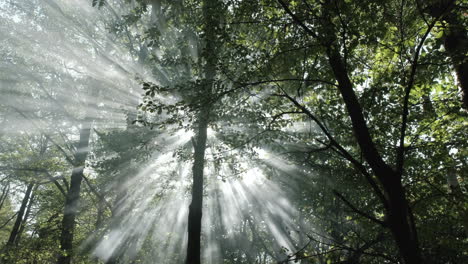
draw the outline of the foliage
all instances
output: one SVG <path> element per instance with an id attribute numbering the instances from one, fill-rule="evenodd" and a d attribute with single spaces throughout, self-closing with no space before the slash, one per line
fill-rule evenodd
<path id="1" fill-rule="evenodd" d="M 14 263 L 53 263 L 59 253 L 65 195 L 69 190 L 74 154 L 86 151 L 87 157 L 74 232 L 74 263 L 150 263 L 156 259 L 164 263 L 182 263 L 185 256 L 185 202 L 191 190 L 190 170 L 201 113 L 210 105 L 206 157 L 202 244 L 206 263 L 405 263 L 400 244 L 390 225 L 392 214 L 386 203 L 391 195 L 366 153 L 373 147 L 392 173 L 398 175 L 409 214 L 405 221 L 413 225 L 423 263 L 462 263 L 466 258 L 468 219 L 466 181 L 468 125 L 457 68 L 467 56 L 462 46 L 447 53 L 447 43 L 457 30 L 467 33 L 467 1 L 410 1 L 298 0 L 256 1 L 226 0 L 206 15 L 220 24 L 209 28 L 204 21 L 204 1 L 192 0 L 175 1 L 155 0 L 147 1 L 91 0 L 73 6 L 65 1 L 47 1 L 36 7 L 37 0 L 24 4 L 0 3 L 0 18 L 22 32 L 18 38 L 3 25 L 0 34 L 9 34 L 0 50 L 5 59 L 1 64 L 0 85 L 9 83 L 0 100 L 0 243 L 6 244 L 27 185 L 35 183 L 29 216 L 22 219 L 22 239 L 13 247 L 3 246 L 2 259 Z M 27 24 L 41 31 L 62 33 L 49 49 L 44 38 L 34 42 Z M 78 150 L 79 131 L 85 121 L 94 125 L 87 150 Z M 361 113 L 372 144 L 362 144 L 353 109 Z M 343 82 L 348 78 L 357 101 L 352 105 L 343 91 Z M 101 249 L 107 240 L 119 235 L 112 247 Z M 216 43 L 207 43 L 206 35 L 216 37 Z M 80 10 L 88 12 L 81 18 L 74 12 Z M 343 67 L 337 72 L 336 55 Z M 214 76 L 206 76 L 212 63 Z"/>

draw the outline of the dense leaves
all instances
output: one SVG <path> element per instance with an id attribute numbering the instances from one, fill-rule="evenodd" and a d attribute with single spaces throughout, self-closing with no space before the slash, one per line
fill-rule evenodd
<path id="1" fill-rule="evenodd" d="M 265 1 L 138 0 L 46 1 L 27 0 L 20 4 L 7 1 L 0 2 L 1 35 L 0 112 L 0 231 L 1 263 L 53 263 L 62 258 L 73 263 L 196 263 L 186 259 L 188 213 L 196 167 L 202 159 L 202 192 L 201 263 L 466 263 L 467 256 L 468 210 L 466 175 L 468 159 L 466 89 L 468 2 L 464 0 L 419 1 L 289 0 Z M 64 248 L 65 214 L 74 214 L 67 231 L 72 233 L 69 248 Z M 79 195 L 70 203 L 77 171 L 81 170 Z M 82 139 L 86 128 L 90 134 L 85 143 Z"/>

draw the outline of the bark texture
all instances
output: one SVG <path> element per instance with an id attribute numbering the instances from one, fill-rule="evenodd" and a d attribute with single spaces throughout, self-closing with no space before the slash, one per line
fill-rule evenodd
<path id="1" fill-rule="evenodd" d="M 85 162 L 88 152 L 89 141 L 91 129 L 88 125 L 84 125 L 82 129 L 80 129 L 80 139 L 74 157 L 74 165 L 75 167 L 72 172 L 69 190 L 66 197 L 62 222 L 61 239 L 60 237 L 61 255 L 58 257 L 57 264 L 70 264 L 73 252 L 73 241 L 75 225 L 75 221 L 78 210 L 78 206 Z"/>

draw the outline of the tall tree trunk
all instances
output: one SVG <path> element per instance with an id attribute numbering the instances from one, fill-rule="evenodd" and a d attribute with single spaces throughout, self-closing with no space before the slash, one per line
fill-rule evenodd
<path id="1" fill-rule="evenodd" d="M 216 47 L 217 43 L 216 33 L 216 29 L 219 23 L 218 19 L 220 3 L 216 0 L 203 0 L 203 11 L 205 35 L 204 41 L 206 45 L 203 53 L 203 57 L 206 62 L 204 70 L 204 79 L 203 86 L 197 97 L 200 108 L 197 123 L 197 131 L 194 143 L 194 161 L 192 169 L 193 176 L 192 195 L 192 200 L 189 207 L 188 226 L 188 242 L 187 249 L 186 264 L 201 264 L 201 226 L 202 218 L 204 169 L 205 161 L 205 155 L 207 136 L 207 131 L 212 103 L 211 98 L 213 93 L 214 83 L 213 84 L 216 73 L 217 55 Z"/>
<path id="2" fill-rule="evenodd" d="M 324 6 L 324 17 L 328 20 L 324 26 L 329 32 L 324 33 L 326 37 L 321 37 L 322 44 L 326 47 L 326 53 L 330 67 L 338 84 L 338 88 L 345 105 L 352 124 L 352 129 L 357 142 L 362 153 L 382 187 L 385 201 L 382 201 L 386 210 L 387 221 L 385 223 L 390 230 L 394 238 L 402 258 L 405 264 L 418 264 L 422 263 L 417 235 L 408 203 L 402 183 L 402 169 L 395 170 L 388 164 L 384 161 L 373 140 L 363 114 L 362 108 L 353 89 L 353 85 L 348 75 L 345 63 L 340 52 L 339 44 L 334 31 L 334 25 L 331 19 L 331 13 L 336 9 L 330 0 Z M 313 38 L 320 37 L 306 25 L 299 17 L 295 15 L 283 0 L 277 0 L 286 12 L 291 16 L 295 23 L 304 29 Z M 399 160 L 401 164 L 397 164 L 397 168 L 404 163 Z M 377 193 L 381 190 L 375 190 Z"/>
<path id="3" fill-rule="evenodd" d="M 8 181 L 5 186 L 4 186 L 2 190 L 2 194 L 0 196 L 0 211 L 3 207 L 4 203 L 6 200 L 7 199 L 10 187 L 10 185 Z"/>
<path id="4" fill-rule="evenodd" d="M 90 128 L 89 123 L 85 123 L 80 130 L 80 139 L 74 157 L 74 165 L 75 167 L 72 172 L 69 190 L 66 197 L 62 222 L 62 228 L 60 241 L 61 253 L 57 260 L 57 264 L 70 264 L 72 256 L 73 242 L 75 224 L 75 220 L 78 210 L 78 206 L 85 162 L 88 151 L 89 141 L 91 129 Z"/>
<path id="5" fill-rule="evenodd" d="M 23 215 L 24 217 L 25 213 L 34 185 L 33 183 L 28 184 L 28 185 L 19 210 L 17 213 L 16 219 L 10 234 L 9 238 L 2 251 L 3 255 L 0 260 L 0 263 L 9 263 L 11 262 L 9 258 L 11 249 L 15 246 L 15 242 L 18 238 L 20 231 L 21 224 L 23 220 Z"/>
<path id="6" fill-rule="evenodd" d="M 38 185 L 36 185 L 33 189 L 31 194 L 30 197 L 28 205 L 19 230 L 17 237 L 15 240 L 15 245 L 18 245 L 22 235 L 23 234 L 26 227 L 27 221 L 27 220 L 29 217 L 31 210 L 32 205 L 34 202 L 34 200 L 37 188 L 38 188 Z"/>
<path id="7" fill-rule="evenodd" d="M 192 199 L 189 209 L 188 224 L 188 240 L 186 264 L 200 264 L 201 230 L 203 195 L 203 174 L 205 159 L 205 154 L 207 134 L 208 116 L 209 112 L 207 113 L 202 112 L 199 117 L 198 126 L 198 131 L 194 145 L 194 162 L 192 170 L 193 174 Z M 203 110 L 209 111 L 209 108 Z"/>
<path id="8" fill-rule="evenodd" d="M 419 244 L 416 231 L 412 222 L 412 218 L 404 188 L 401 182 L 401 177 L 396 173 L 386 175 L 383 185 L 388 202 L 387 217 L 387 222 L 390 230 L 394 238 L 402 258 L 405 264 L 414 264 L 423 263 L 421 258 Z"/>
<path id="9" fill-rule="evenodd" d="M 23 217 L 25 213 L 34 185 L 35 184 L 32 183 L 28 184 L 27 189 L 24 196 L 19 210 L 17 216 L 15 223 L 10 233 L 9 239 L 8 240 L 5 247 L 9 247 L 13 246 L 18 236 L 21 224 L 23 220 Z"/>
<path id="10" fill-rule="evenodd" d="M 389 165 L 384 162 L 373 141 L 363 115 L 362 109 L 352 87 L 352 84 L 346 72 L 346 68 L 337 48 L 333 44 L 328 48 L 327 53 L 331 67 L 338 82 L 338 87 L 342 96 L 351 119 L 354 133 L 364 157 L 369 164 L 377 178 L 382 185 L 388 203 L 387 214 L 388 226 L 392 233 L 402 258 L 406 264 L 415 264 L 422 263 L 416 232 L 411 223 L 409 208 L 404 189 L 401 180 L 401 174 L 392 169 Z"/>
<path id="11" fill-rule="evenodd" d="M 223 218 L 223 206 L 221 196 L 220 186 L 217 186 L 215 192 L 215 202 L 214 209 L 216 213 L 214 219 L 215 219 L 214 223 L 215 227 L 215 238 L 217 241 L 219 248 L 219 256 L 222 261 L 223 261 L 226 254 L 227 253 L 226 248 L 227 250 L 226 240 L 223 235 L 227 233 L 226 232 L 224 225 Z"/>

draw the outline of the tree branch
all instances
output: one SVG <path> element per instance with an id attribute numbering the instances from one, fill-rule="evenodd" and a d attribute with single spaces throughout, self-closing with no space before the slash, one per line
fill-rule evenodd
<path id="1" fill-rule="evenodd" d="M 11 106 L 14 110 L 26 119 L 30 121 L 36 128 L 42 132 L 47 139 L 51 141 L 53 145 L 57 147 L 60 152 L 62 152 L 62 153 L 67 161 L 68 162 L 72 165 L 74 166 L 74 161 L 58 143 L 57 143 L 44 131 L 30 118 L 19 109 L 15 107 Z"/>
<path id="2" fill-rule="evenodd" d="M 308 34 L 315 38 L 317 38 L 317 36 L 315 32 L 314 32 L 302 22 L 302 20 L 297 17 L 291 10 L 287 4 L 282 0 L 277 0 L 279 3 L 288 14 L 290 15 L 294 22 L 304 29 Z"/>
<path id="3" fill-rule="evenodd" d="M 387 224 L 383 221 L 377 219 L 362 211 L 358 209 L 342 195 L 340 193 L 335 190 L 333 190 L 333 193 L 345 203 L 351 210 L 360 215 L 382 226 L 383 227 L 387 227 Z"/>
<path id="4" fill-rule="evenodd" d="M 388 208 L 388 204 L 382 192 L 372 177 L 362 163 L 358 161 L 336 141 L 326 128 L 315 115 L 312 114 L 306 107 L 302 105 L 296 100 L 287 94 L 285 93 L 276 96 L 286 97 L 290 101 L 298 108 L 302 110 L 307 116 L 315 122 L 326 136 L 330 142 L 330 144 L 336 148 L 336 152 L 354 165 L 365 177 L 384 206 L 386 208 Z"/>
<path id="5" fill-rule="evenodd" d="M 418 63 L 420 52 L 426 39 L 436 23 L 445 12 L 445 11 L 432 21 L 426 30 L 417 47 L 415 53 L 411 66 L 411 70 L 408 84 L 405 90 L 405 94 L 403 106 L 402 121 L 400 135 L 399 143 L 399 147 L 397 150 L 397 155 L 396 168 L 399 175 L 401 177 L 403 173 L 405 148 L 404 145 L 404 138 L 405 138 L 408 119 L 409 109 L 408 105 L 411 91 L 414 86 L 415 79 Z"/>
<path id="6" fill-rule="evenodd" d="M 56 180 L 64 177 L 53 177 L 47 170 L 38 168 L 20 168 L 4 166 L 0 166 L 0 170 L 11 170 L 28 171 L 35 172 L 44 173 L 50 181 L 51 182 L 55 183 L 54 184 L 65 197 L 67 196 L 65 191 L 61 185 L 61 184 Z M 41 182 L 43 183 L 38 182 L 38 184 L 44 184 L 49 182 Z"/>
<path id="7" fill-rule="evenodd" d="M 100 194 L 94 187 L 90 182 L 88 178 L 83 175 L 84 176 L 82 176 L 92 193 L 102 201 L 103 201 L 106 206 L 110 211 L 113 215 L 113 208 L 105 198 L 105 197 Z"/>
<path id="8" fill-rule="evenodd" d="M 373 141 L 363 115 L 362 109 L 356 95 L 353 90 L 353 86 L 350 80 L 338 49 L 336 46 L 336 39 L 333 34 L 329 35 L 331 41 L 327 42 L 326 53 L 331 67 L 336 79 L 338 82 L 338 87 L 346 106 L 348 112 L 351 118 L 354 133 L 362 152 L 363 152 L 365 158 L 380 181 L 385 180 L 383 175 L 389 175 L 394 170 L 384 162 Z M 289 8 L 284 2 L 283 0 L 277 0 L 286 12 L 291 16 L 295 23 L 304 29 L 312 37 L 317 38 L 317 35 L 300 20 Z"/>
<path id="9" fill-rule="evenodd" d="M 7 221 L 0 226 L 0 229 L 4 228 L 18 213 L 17 211 L 16 213 L 12 215 L 8 220 L 7 218 Z"/>

